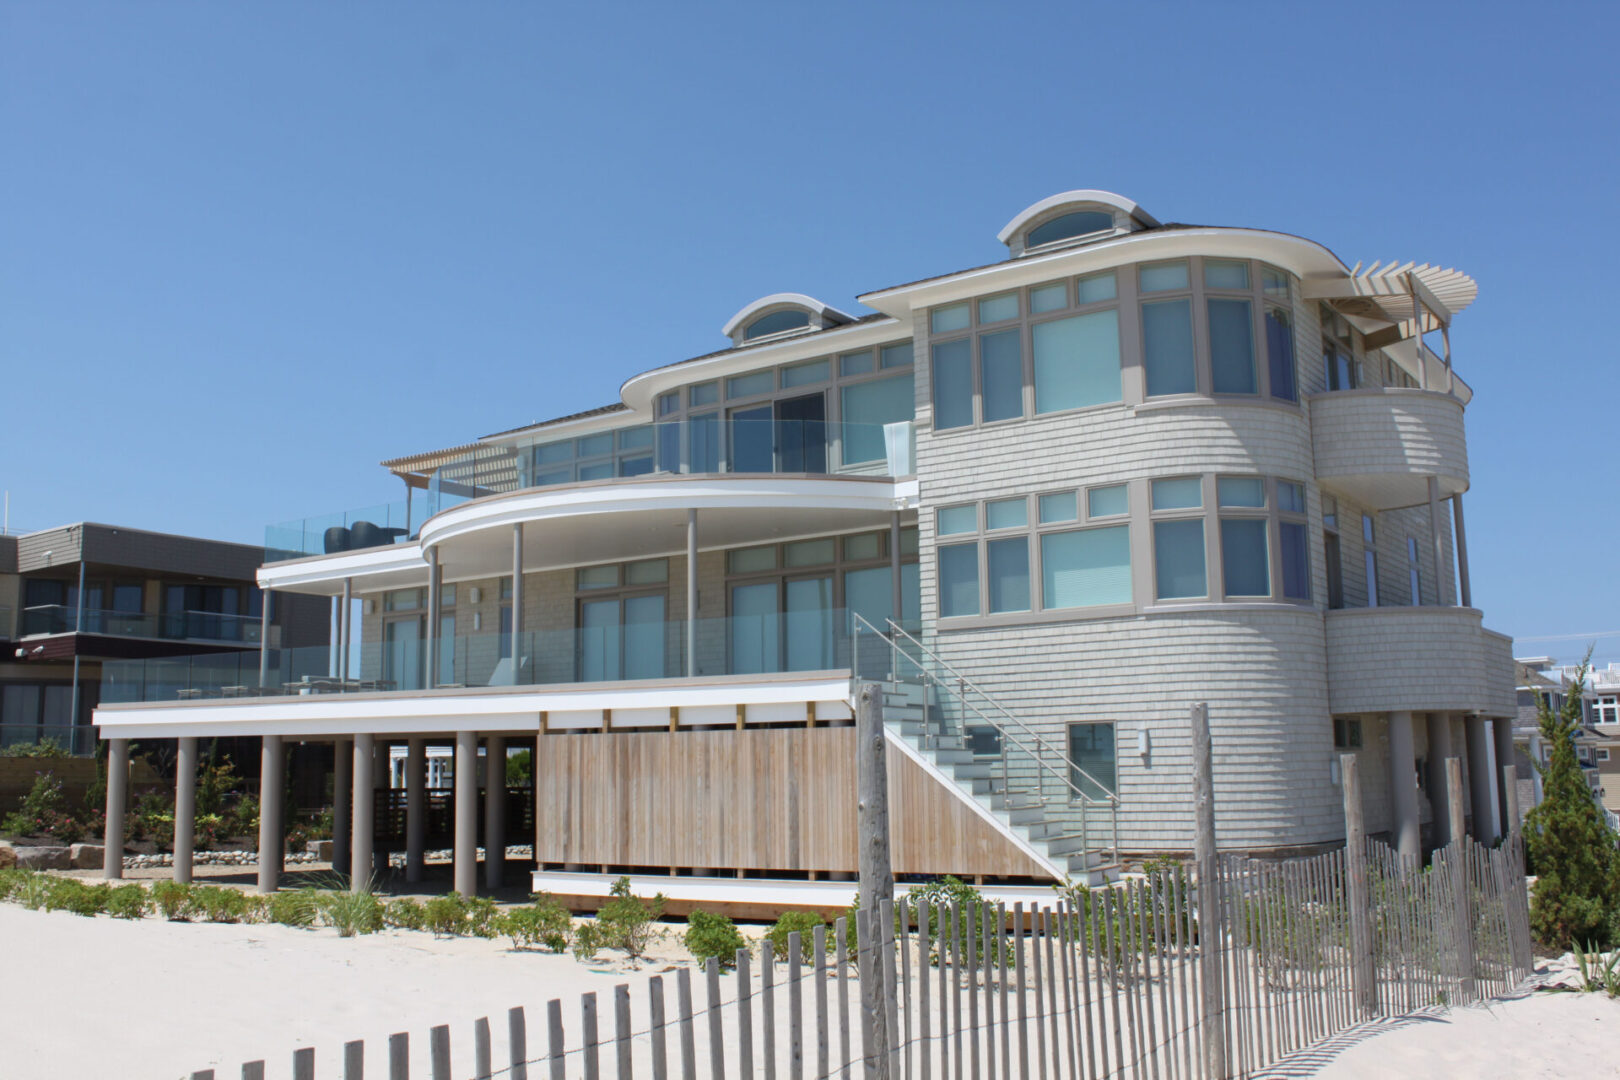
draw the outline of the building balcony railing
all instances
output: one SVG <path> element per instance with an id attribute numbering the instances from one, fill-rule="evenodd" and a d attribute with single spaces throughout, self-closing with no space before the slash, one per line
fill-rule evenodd
<path id="1" fill-rule="evenodd" d="M 465 501 L 522 490 L 650 475 L 784 474 L 909 476 L 914 472 L 914 433 L 911 421 L 886 424 L 836 423 L 814 420 L 721 419 L 717 415 L 650 424 L 554 443 L 519 446 L 487 445 L 440 465 L 427 479 L 425 492 L 409 500 L 295 520 L 266 528 L 266 562 L 382 547 L 410 539 L 429 517 Z"/>
<path id="2" fill-rule="evenodd" d="M 47 720 L 39 723 L 23 722 L 0 722 L 0 749 L 24 745 L 30 746 L 48 742 L 72 757 L 88 757 L 94 753 L 98 738 L 96 728 L 85 724 L 74 724 L 61 720 Z M 31 758 L 23 759 L 25 767 L 31 767 L 34 772 L 47 772 L 51 770 L 52 758 Z"/>
<path id="3" fill-rule="evenodd" d="M 1481 614 L 1477 609 L 1443 606 L 1381 606 L 1327 611 L 1325 624 L 1329 705 L 1335 715 L 1397 711 L 1424 712 L 1464 712 L 1495 716 L 1512 716 L 1517 712 L 1511 639 L 1483 627 Z"/>
<path id="4" fill-rule="evenodd" d="M 1316 476 L 1323 488 L 1377 511 L 1423 504 L 1429 497 L 1428 479 L 1436 478 L 1440 499 L 1467 490 L 1469 477 L 1462 400 L 1446 393 L 1405 388 L 1371 388 L 1331 391 L 1311 396 L 1309 405 Z"/>
<path id="5" fill-rule="evenodd" d="M 164 640 L 201 641 L 251 645 L 260 644 L 261 629 L 259 617 L 194 611 L 159 613 L 145 613 L 90 609 L 80 612 L 75 607 L 63 605 L 40 605 L 23 608 L 20 630 L 21 637 L 75 633 Z"/>
<path id="6" fill-rule="evenodd" d="M 568 630 L 461 635 L 439 641 L 438 672 L 430 674 L 427 642 L 416 633 L 358 647 L 358 663 L 345 678 L 335 674 L 334 653 L 328 646 L 266 650 L 262 681 L 258 653 L 204 655 L 102 662 L 101 703 L 172 701 L 206 698 L 245 698 L 338 693 L 402 693 L 436 689 L 663 680 L 687 677 L 687 641 L 695 641 L 693 678 L 806 671 L 846 670 L 854 667 L 851 620 L 845 609 L 818 609 L 682 621 L 650 621 Z"/>

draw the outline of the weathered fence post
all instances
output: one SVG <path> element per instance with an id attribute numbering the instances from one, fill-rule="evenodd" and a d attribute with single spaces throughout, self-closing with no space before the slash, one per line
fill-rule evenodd
<path id="1" fill-rule="evenodd" d="M 1471 1002 L 1475 995 L 1473 940 L 1473 920 L 1471 910 L 1471 878 L 1468 871 L 1467 840 L 1463 818 L 1463 799 L 1460 758 L 1447 758 L 1447 796 L 1451 814 L 1451 836 L 1455 917 L 1456 955 L 1461 1003 Z"/>
<path id="2" fill-rule="evenodd" d="M 873 936 L 860 938 L 863 946 L 870 944 L 873 963 L 862 966 L 860 982 L 865 1080 L 890 1080 L 886 1000 L 892 975 L 875 961 L 882 954 L 877 941 L 881 902 L 893 900 L 894 882 L 890 853 L 885 735 L 881 713 L 882 689 L 877 683 L 861 683 L 856 698 L 859 865 L 859 888 L 860 910 L 865 913 Z"/>
<path id="3" fill-rule="evenodd" d="M 1195 809 L 1195 859 L 1198 874 L 1199 960 L 1202 1006 L 1199 1024 L 1206 1080 L 1224 1080 L 1228 1077 L 1222 977 L 1219 950 L 1220 929 L 1219 868 L 1217 863 L 1213 798 L 1212 752 L 1207 703 L 1197 703 L 1191 708 L 1191 736 L 1193 760 L 1193 789 Z"/>
<path id="4" fill-rule="evenodd" d="M 1353 997 L 1363 1019 L 1375 1015 L 1378 1005 L 1371 928 L 1371 903 L 1362 799 L 1360 790 L 1357 756 L 1349 752 L 1339 758 L 1346 827 L 1346 887 L 1351 936 Z"/>

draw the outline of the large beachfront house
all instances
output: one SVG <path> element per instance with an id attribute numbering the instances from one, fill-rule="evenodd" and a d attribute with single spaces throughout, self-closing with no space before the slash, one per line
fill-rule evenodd
<path id="1" fill-rule="evenodd" d="M 372 864 L 376 814 L 403 799 L 408 875 L 421 874 L 427 747 L 455 746 L 455 883 L 474 888 L 476 840 L 534 842 L 534 885 L 565 894 L 601 893 L 618 873 L 658 874 L 667 893 L 703 898 L 847 893 L 856 867 L 852 682 L 884 684 L 897 873 L 1015 882 L 1102 876 L 1134 858 L 1191 848 L 1189 706 L 1209 703 L 1220 844 L 1253 852 L 1301 852 L 1343 841 L 1337 754 L 1362 755 L 1370 830 L 1389 832 L 1404 852 L 1446 833 L 1442 758 L 1464 758 L 1473 831 L 1493 837 L 1503 819 L 1496 761 L 1509 761 L 1515 700 L 1510 644 L 1471 605 L 1461 499 L 1470 484 L 1462 415 L 1473 393 L 1450 363 L 1449 324 L 1476 296 L 1468 276 L 1425 264 L 1348 266 L 1322 244 L 1280 232 L 1161 223 L 1128 198 L 1092 190 L 1061 193 L 1021 211 L 1000 232 L 1004 260 L 865 294 L 861 316 L 794 292 L 763 296 L 724 323 L 725 349 L 631 375 L 614 404 L 383 464 L 406 483 L 404 503 L 273 528 L 259 582 L 267 590 L 349 598 L 356 664 L 310 672 L 272 653 L 250 697 L 135 690 L 95 714 L 116 755 L 127 738 L 263 735 L 269 792 L 284 740 L 335 742 L 343 854 L 358 871 Z M 496 759 L 514 746 L 533 747 L 534 789 L 520 801 L 475 788 L 480 744 Z M 407 747 L 404 795 L 348 799 L 381 783 L 390 744 Z"/>

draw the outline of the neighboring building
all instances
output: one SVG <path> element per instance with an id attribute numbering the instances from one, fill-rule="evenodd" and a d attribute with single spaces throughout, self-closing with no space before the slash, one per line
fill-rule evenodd
<path id="1" fill-rule="evenodd" d="M 1550 750 L 1539 734 L 1538 709 L 1543 705 L 1552 712 L 1562 710 L 1574 689 L 1578 668 L 1560 665 L 1551 656 L 1516 659 L 1518 709 L 1514 729 L 1520 785 L 1521 813 L 1542 801 L 1541 780 L 1531 761 L 1547 766 Z M 1577 759 L 1596 800 L 1611 814 L 1611 824 L 1620 824 L 1613 817 L 1620 807 L 1620 720 L 1612 719 L 1616 692 L 1620 687 L 1620 670 L 1613 667 L 1588 671 L 1581 702 L 1582 721 L 1575 738 Z"/>
<path id="2" fill-rule="evenodd" d="M 101 699 L 104 661 L 151 657 L 155 667 L 183 672 L 195 665 L 256 672 L 261 638 L 267 627 L 271 646 L 316 645 L 329 637 L 328 605 L 318 599 L 287 595 L 275 617 L 265 624 L 255 575 L 263 553 L 258 547 L 86 523 L 18 535 L 0 536 L 0 745 L 33 742 L 48 736 L 81 755 L 92 751 L 95 740 L 89 719 Z"/>
<path id="3" fill-rule="evenodd" d="M 1000 232 L 1007 259 L 862 295 L 872 314 L 853 316 L 800 293 L 773 293 L 725 322 L 726 349 L 631 375 L 615 404 L 384 463 L 408 488 L 404 503 L 273 527 L 259 581 L 269 591 L 359 598 L 359 668 L 329 676 L 278 666 L 247 701 L 150 699 L 96 711 L 106 738 L 242 733 L 334 742 L 340 790 L 386 777 L 388 745 L 408 748 L 406 816 L 419 819 L 427 748 L 534 748 L 535 888 L 599 894 L 616 873 L 660 874 L 670 895 L 737 898 L 783 887 L 846 897 L 855 866 L 851 681 L 885 683 L 896 869 L 903 877 L 954 872 L 997 883 L 1106 876 L 1128 861 L 1192 847 L 1190 707 L 1207 702 L 1213 737 L 1217 828 L 1222 848 L 1272 854 L 1319 850 L 1344 838 L 1338 755 L 1357 752 L 1369 826 L 1412 854 L 1444 835 L 1443 759 L 1462 758 L 1475 834 L 1499 834 L 1515 707 L 1511 646 L 1471 608 L 1461 496 L 1470 484 L 1462 414 L 1473 393 L 1450 364 L 1449 325 L 1477 292 L 1468 276 L 1424 264 L 1348 266 L 1319 243 L 1272 231 L 1163 224 L 1120 195 L 1077 190 L 1029 206 Z M 473 888 L 473 847 L 457 845 L 456 886 Z M 491 798 L 484 819 L 498 837 L 505 801 Z M 361 830 L 349 855 L 360 869 L 373 838 Z"/>

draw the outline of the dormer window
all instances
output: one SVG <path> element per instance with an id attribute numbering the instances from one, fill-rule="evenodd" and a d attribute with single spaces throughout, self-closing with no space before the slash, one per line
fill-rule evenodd
<path id="1" fill-rule="evenodd" d="M 853 317 L 806 295 L 795 293 L 779 293 L 763 297 L 744 307 L 727 322 L 722 332 L 732 340 L 734 347 L 752 344 L 812 331 L 818 331 L 852 322 Z"/>
<path id="2" fill-rule="evenodd" d="M 1086 210 L 1063 214 L 1032 229 L 1026 234 L 1025 247 L 1029 249 L 1098 232 L 1110 231 L 1115 227 L 1113 213 L 1100 210 Z"/>
<path id="3" fill-rule="evenodd" d="M 1000 241 L 1007 244 L 1013 257 L 1104 239 L 1116 235 L 1158 226 L 1159 222 L 1130 200 L 1110 192 L 1095 190 L 1075 190 L 1052 196 L 1028 207 L 1009 222 L 997 236 Z"/>
<path id="4" fill-rule="evenodd" d="M 747 341 L 793 330 L 807 328 L 810 323 L 809 313 L 801 309 L 783 309 L 761 316 L 748 325 L 743 332 L 743 340 Z"/>

